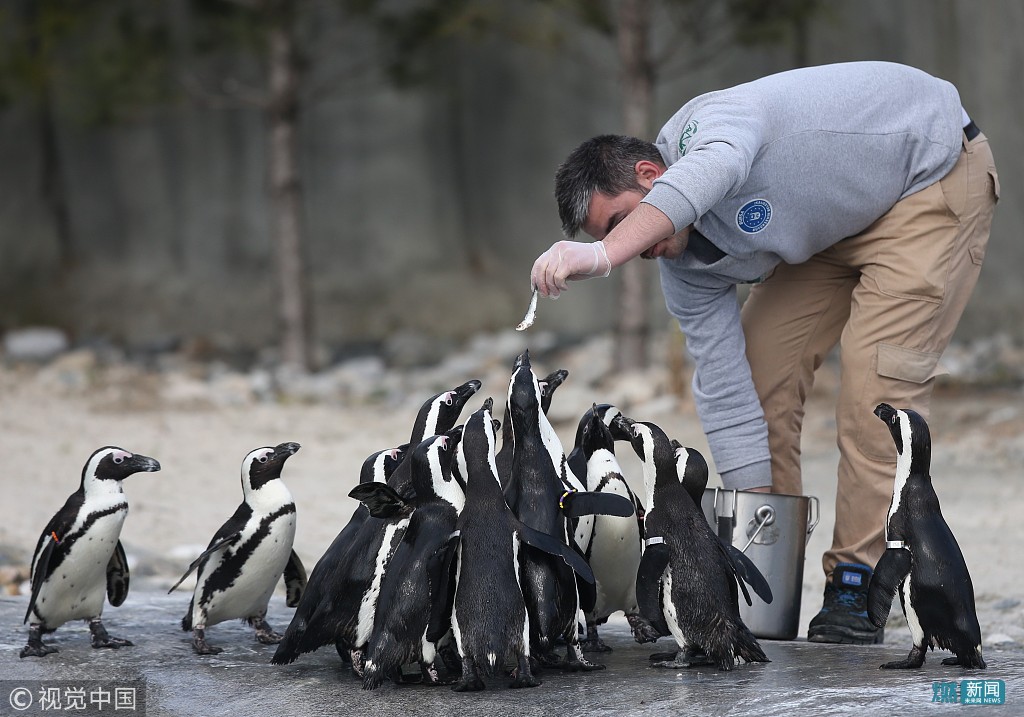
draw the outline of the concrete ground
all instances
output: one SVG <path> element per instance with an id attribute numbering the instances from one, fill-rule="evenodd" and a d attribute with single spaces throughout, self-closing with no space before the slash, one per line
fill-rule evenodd
<path id="1" fill-rule="evenodd" d="M 653 646 L 634 643 L 624 619 L 614 619 L 601 632 L 614 651 L 598 658 L 608 669 L 584 675 L 543 672 L 544 685 L 532 690 L 506 690 L 507 679 L 490 679 L 486 692 L 458 695 L 446 687 L 385 686 L 369 693 L 342 668 L 333 649 L 321 649 L 286 667 L 268 664 L 274 648 L 256 643 L 248 626 L 231 622 L 213 627 L 206 633 L 210 643 L 226 649 L 219 656 L 200 658 L 192 653 L 188 635 L 175 629 L 187 603 L 186 595 L 135 591 L 123 607 L 106 611 L 105 622 L 111 634 L 132 639 L 137 646 L 115 650 L 91 650 L 85 624 L 65 626 L 46 639 L 61 650 L 45 658 L 17 658 L 27 633 L 21 624 L 27 597 L 0 597 L 0 715 L 46 715 L 37 705 L 19 713 L 8 704 L 12 691 L 23 684 L 38 693 L 40 680 L 65 682 L 146 680 L 145 714 L 151 717 L 347 715 L 515 716 L 550 715 L 844 715 L 929 715 L 959 713 L 966 705 L 933 703 L 936 683 L 969 679 L 1002 680 L 1005 684 L 1005 704 L 977 706 L 970 715 L 1024 715 L 1024 647 L 986 647 L 987 670 L 971 672 L 939 664 L 949 653 L 931 652 L 923 669 L 908 671 L 880 671 L 880 663 L 907 656 L 909 635 L 893 634 L 886 645 L 859 647 L 761 640 L 771 664 L 739 665 L 731 673 L 708 669 L 660 670 L 647 666 L 650 653 L 672 649 L 664 638 Z M 282 631 L 292 614 L 275 594 L 268 620 Z"/>

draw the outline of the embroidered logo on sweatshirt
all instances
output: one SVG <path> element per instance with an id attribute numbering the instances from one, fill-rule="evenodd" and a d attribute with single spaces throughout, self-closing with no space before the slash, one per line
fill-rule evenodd
<path id="1" fill-rule="evenodd" d="M 738 212 L 736 218 L 736 223 L 739 229 L 747 233 L 753 234 L 761 231 L 767 226 L 771 219 L 772 215 L 772 208 L 770 203 L 764 199 L 754 199 L 742 206 Z"/>
<path id="2" fill-rule="evenodd" d="M 685 125 L 685 126 L 679 140 L 678 145 L 681 155 L 685 155 L 688 144 L 695 134 L 698 127 L 698 120 L 692 120 Z"/>

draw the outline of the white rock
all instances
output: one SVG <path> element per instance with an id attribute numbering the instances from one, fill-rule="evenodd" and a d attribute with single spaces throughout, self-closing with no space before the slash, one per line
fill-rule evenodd
<path id="1" fill-rule="evenodd" d="M 7 357 L 13 361 L 29 361 L 42 362 L 47 361 L 68 350 L 70 343 L 66 333 L 59 329 L 50 327 L 28 327 L 7 332 L 4 336 L 4 350 Z"/>

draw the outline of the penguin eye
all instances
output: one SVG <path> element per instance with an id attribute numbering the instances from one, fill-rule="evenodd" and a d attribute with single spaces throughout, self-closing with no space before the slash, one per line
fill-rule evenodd
<path id="1" fill-rule="evenodd" d="M 118 455 L 113 458 L 113 462 L 116 464 L 121 464 L 124 460 L 123 456 Z"/>
<path id="2" fill-rule="evenodd" d="M 452 393 L 448 392 L 445 396 L 445 403 L 448 407 L 449 406 L 453 405 L 454 402 Z"/>
<path id="3" fill-rule="evenodd" d="M 264 454 L 257 458 L 257 461 L 261 463 L 266 463 L 268 460 L 268 455 Z"/>
<path id="4" fill-rule="evenodd" d="M 891 419 L 891 422 L 894 426 L 897 422 L 897 416 L 898 415 L 894 414 Z"/>

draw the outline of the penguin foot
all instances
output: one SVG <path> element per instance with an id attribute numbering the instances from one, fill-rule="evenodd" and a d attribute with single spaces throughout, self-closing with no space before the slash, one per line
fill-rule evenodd
<path id="1" fill-rule="evenodd" d="M 670 653 L 664 653 L 652 655 L 652 660 L 656 657 L 669 657 L 670 659 L 659 660 L 651 662 L 650 666 L 655 668 L 668 669 L 685 669 L 693 667 L 715 664 L 702 653 L 695 653 L 687 649 L 681 650 L 674 654 Z"/>
<path id="2" fill-rule="evenodd" d="M 199 655 L 215 655 L 222 652 L 223 648 L 211 646 L 205 639 L 205 630 L 197 628 L 193 632 L 192 646 L 195 653 Z"/>
<path id="3" fill-rule="evenodd" d="M 887 663 L 880 666 L 880 669 L 914 669 L 919 668 L 924 664 L 925 658 L 925 649 L 915 645 L 906 659 Z"/>
<path id="4" fill-rule="evenodd" d="M 579 643 L 578 642 L 569 646 L 563 670 L 567 672 L 587 672 L 601 670 L 605 669 L 605 665 L 590 662 L 584 657 Z"/>
<path id="5" fill-rule="evenodd" d="M 364 652 L 361 650 L 350 650 L 350 657 L 351 667 L 354 677 L 357 679 L 363 679 L 365 668 Z"/>
<path id="6" fill-rule="evenodd" d="M 43 657 L 50 654 L 59 652 L 59 648 L 44 644 L 40 639 L 34 642 L 30 640 L 19 654 L 19 658 L 32 657 Z"/>
<path id="7" fill-rule="evenodd" d="M 657 641 L 662 635 L 652 624 L 638 615 L 627 616 L 627 620 L 634 638 L 638 643 L 643 644 Z"/>
<path id="8" fill-rule="evenodd" d="M 461 677 L 452 689 L 457 692 L 461 692 L 480 691 L 486 688 L 485 684 L 480 677 L 473 658 L 467 656 L 462 658 L 461 669 Z"/>
<path id="9" fill-rule="evenodd" d="M 553 651 L 549 651 L 535 656 L 530 655 L 531 666 L 536 669 L 551 668 L 563 668 L 563 661 L 561 657 Z"/>
<path id="10" fill-rule="evenodd" d="M 342 641 L 338 640 L 335 644 L 337 653 L 342 662 L 343 666 L 350 667 L 352 663 L 351 656 L 351 651 Z"/>
<path id="11" fill-rule="evenodd" d="M 600 637 L 590 638 L 589 637 L 580 641 L 581 649 L 585 652 L 610 652 L 614 650 L 604 642 Z"/>
<path id="12" fill-rule="evenodd" d="M 280 643 L 284 636 L 272 630 L 268 631 L 270 632 L 258 631 L 255 636 L 258 642 L 269 645 L 272 644 L 276 644 Z"/>
<path id="13" fill-rule="evenodd" d="M 945 666 L 961 666 L 967 669 L 986 669 L 986 664 L 979 653 L 971 656 L 966 656 L 962 658 L 958 656 L 942 659 L 941 664 Z"/>
<path id="14" fill-rule="evenodd" d="M 89 627 L 91 635 L 91 645 L 94 649 L 105 648 L 116 649 L 127 646 L 133 646 L 132 642 L 126 639 L 113 637 L 109 635 L 99 618 L 95 618 L 89 621 Z"/>
<path id="15" fill-rule="evenodd" d="M 530 668 L 530 659 L 525 655 L 520 655 L 518 659 L 518 665 L 513 674 L 514 680 L 509 684 L 509 688 L 514 689 L 537 687 L 543 682 L 532 674 Z"/>
<path id="16" fill-rule="evenodd" d="M 486 689 L 485 683 L 483 681 L 478 675 L 472 679 L 468 680 L 463 678 L 456 683 L 452 689 L 456 692 L 464 692 L 481 691 Z"/>
<path id="17" fill-rule="evenodd" d="M 26 646 L 20 651 L 19 658 L 31 657 L 43 657 L 50 654 L 59 652 L 58 648 L 43 643 L 41 638 L 42 628 L 40 624 L 30 624 L 28 639 Z"/>
<path id="18" fill-rule="evenodd" d="M 126 639 L 109 636 L 103 639 L 99 639 L 93 638 L 91 644 L 94 649 L 103 648 L 117 649 L 123 647 L 130 646 L 134 646 L 134 643 Z"/>
<path id="19" fill-rule="evenodd" d="M 262 644 L 278 644 L 283 639 L 283 635 L 275 632 L 262 616 L 258 616 L 249 618 L 248 622 L 255 630 L 255 636 L 258 642 Z"/>
<path id="20" fill-rule="evenodd" d="M 437 669 L 436 661 L 431 663 L 418 663 L 422 674 L 422 679 L 421 684 L 429 686 L 433 686 L 452 685 L 456 680 L 448 670 L 443 676 Z"/>

